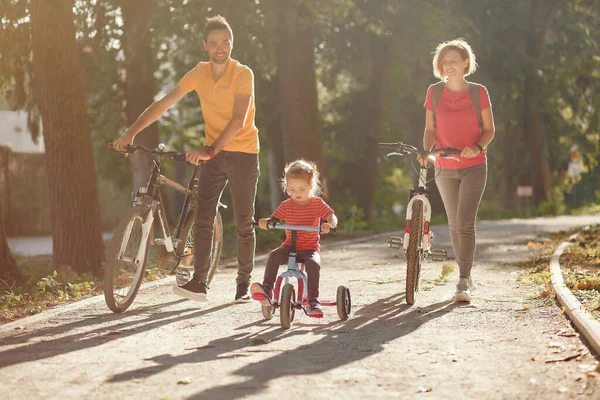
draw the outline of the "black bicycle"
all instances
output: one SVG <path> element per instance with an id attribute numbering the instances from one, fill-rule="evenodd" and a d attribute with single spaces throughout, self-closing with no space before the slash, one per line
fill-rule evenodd
<path id="1" fill-rule="evenodd" d="M 168 151 L 164 144 L 160 144 L 155 150 L 136 145 L 129 145 L 124 153 L 143 153 L 152 158 L 154 165 L 147 185 L 139 188 L 129 212 L 121 219 L 116 228 L 107 253 L 107 261 L 105 265 L 104 286 L 105 299 L 108 306 L 113 312 L 123 312 L 131 305 L 144 279 L 151 241 L 156 245 L 164 246 L 164 253 L 176 261 L 170 273 L 175 272 L 177 284 L 181 285 L 190 280 L 193 269 L 194 245 L 193 225 L 195 214 L 199 167 L 195 166 L 187 187 L 167 178 L 160 173 L 163 159 L 168 158 L 185 162 L 185 153 Z M 160 185 L 166 185 L 186 195 L 176 229 L 171 233 L 166 216 L 160 190 Z M 208 283 L 210 283 L 218 267 L 223 243 L 223 228 L 222 219 L 219 209 L 225 206 L 219 202 L 215 218 L 209 262 Z M 154 239 L 152 227 L 157 216 L 163 237 Z"/>
<path id="2" fill-rule="evenodd" d="M 431 256 L 434 261 L 443 261 L 447 259 L 447 253 L 443 250 L 435 250 L 431 248 L 434 236 L 430 229 L 430 222 L 432 213 L 430 200 L 431 192 L 427 185 L 427 172 L 428 166 L 420 165 L 419 170 L 419 183 L 417 189 L 410 189 L 409 201 L 406 208 L 406 226 L 404 230 L 404 237 L 397 237 L 393 236 L 388 238 L 388 245 L 392 248 L 404 248 L 407 265 L 406 292 L 406 302 L 411 305 L 415 303 L 415 295 L 419 288 L 419 282 L 421 267 L 421 261 Z M 454 154 L 460 154 L 461 150 L 453 148 L 436 148 L 429 151 L 420 151 L 413 146 L 399 142 L 397 143 L 379 143 L 379 148 L 388 151 L 387 157 L 394 156 L 418 155 L 427 159 L 437 156 L 444 157 L 450 157 Z"/>

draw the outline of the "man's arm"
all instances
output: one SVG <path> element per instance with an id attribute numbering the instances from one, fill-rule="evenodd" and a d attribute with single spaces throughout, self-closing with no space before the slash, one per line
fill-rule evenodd
<path id="1" fill-rule="evenodd" d="M 215 153 L 220 151 L 239 133 L 243 126 L 251 103 L 252 95 L 250 94 L 238 94 L 235 98 L 234 105 L 232 113 L 232 117 L 229 123 L 221 133 L 215 142 L 210 145 L 214 148 Z M 186 160 L 196 166 L 201 161 L 205 161 L 211 158 L 206 150 L 192 150 L 187 152 L 186 153 Z"/>
<path id="2" fill-rule="evenodd" d="M 252 95 L 250 94 L 238 94 L 235 98 L 232 114 L 232 119 L 212 145 L 216 152 L 221 150 L 239 133 L 243 126 L 251 103 Z"/>
<path id="3" fill-rule="evenodd" d="M 181 99 L 188 91 L 178 85 L 170 91 L 167 95 L 151 104 L 125 132 L 122 136 L 113 143 L 115 148 L 120 151 L 124 151 L 126 146 L 132 143 L 135 136 L 144 129 L 161 117 L 164 113 Z"/>

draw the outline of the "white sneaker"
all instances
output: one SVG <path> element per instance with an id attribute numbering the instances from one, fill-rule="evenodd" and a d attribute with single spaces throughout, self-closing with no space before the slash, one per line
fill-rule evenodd
<path id="1" fill-rule="evenodd" d="M 472 299 L 470 286 L 473 286 L 471 281 L 471 285 L 469 285 L 469 279 L 465 278 L 460 278 L 458 283 L 456 287 L 456 291 L 452 301 L 457 302 L 470 302 Z"/>
<path id="2" fill-rule="evenodd" d="M 472 277 L 468 278 L 468 287 L 471 293 L 475 292 L 477 288 L 476 287 L 473 282 Z"/>

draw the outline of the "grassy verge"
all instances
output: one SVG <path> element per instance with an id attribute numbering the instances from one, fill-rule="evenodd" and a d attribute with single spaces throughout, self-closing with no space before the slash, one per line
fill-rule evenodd
<path id="1" fill-rule="evenodd" d="M 572 234 L 577 233 L 577 237 L 565 251 L 559 259 L 564 281 L 567 286 L 583 305 L 596 319 L 600 319 L 600 225 L 596 225 L 568 231 L 562 231 L 551 236 L 551 241 L 542 243 L 530 242 L 527 246 L 539 248 L 536 256 L 520 265 L 527 269 L 520 276 L 520 282 L 533 285 L 536 289 L 531 297 L 553 301 L 554 293 L 551 284 L 549 265 L 551 257 L 560 243 L 567 241 Z"/>

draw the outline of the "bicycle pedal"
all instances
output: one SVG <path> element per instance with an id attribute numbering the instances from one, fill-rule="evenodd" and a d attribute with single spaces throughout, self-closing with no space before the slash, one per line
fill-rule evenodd
<path id="1" fill-rule="evenodd" d="M 403 243 L 403 238 L 399 237 L 392 236 L 388 238 L 388 246 L 391 248 L 398 249 L 402 247 Z"/>
<path id="2" fill-rule="evenodd" d="M 448 259 L 447 252 L 447 251 L 439 249 L 436 249 L 431 251 L 431 257 L 433 261 L 445 261 Z"/>

